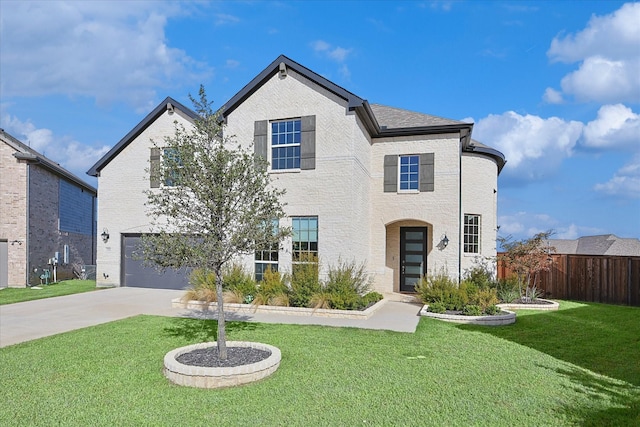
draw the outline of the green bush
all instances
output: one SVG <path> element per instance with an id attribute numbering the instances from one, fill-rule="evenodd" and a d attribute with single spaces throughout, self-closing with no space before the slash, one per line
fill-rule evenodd
<path id="1" fill-rule="evenodd" d="M 493 278 L 494 277 L 493 270 L 493 264 L 490 264 L 489 260 L 483 260 L 477 258 L 474 266 L 466 271 L 464 275 L 464 279 L 473 283 L 477 286 L 478 289 L 483 290 L 496 287 L 496 283 Z"/>
<path id="2" fill-rule="evenodd" d="M 299 307 L 309 307 L 311 298 L 315 294 L 321 292 L 322 288 L 319 278 L 319 262 L 316 256 L 312 254 L 302 254 L 300 258 L 300 263 L 294 265 L 291 282 L 290 302 L 292 306 Z"/>
<path id="3" fill-rule="evenodd" d="M 343 310 L 359 310 L 363 307 L 362 302 L 362 298 L 361 296 L 350 291 L 334 291 L 329 293 L 329 302 L 330 308 L 334 309 Z"/>
<path id="4" fill-rule="evenodd" d="M 416 284 L 415 289 L 421 301 L 426 304 L 438 301 L 444 301 L 447 295 L 449 295 L 458 289 L 457 284 L 449 277 L 446 269 L 442 268 L 438 273 L 423 276 L 420 281 Z"/>
<path id="5" fill-rule="evenodd" d="M 478 305 L 468 304 L 468 305 L 464 306 L 462 312 L 463 315 L 470 316 L 478 316 L 482 315 L 482 310 Z"/>
<path id="6" fill-rule="evenodd" d="M 258 305 L 285 305 L 284 302 L 289 303 L 288 295 L 289 291 L 286 281 L 286 277 L 280 273 L 267 268 L 263 275 L 263 280 L 258 285 L 256 294 L 251 304 Z"/>
<path id="7" fill-rule="evenodd" d="M 223 272 L 224 289 L 234 291 L 242 295 L 244 300 L 248 295 L 252 296 L 256 294 L 256 284 L 251 274 L 245 271 L 242 265 L 234 263 L 226 268 Z"/>
<path id="8" fill-rule="evenodd" d="M 500 313 L 501 311 L 501 310 L 498 306 L 494 305 L 492 305 L 488 307 L 483 311 L 488 315 L 496 315 Z"/>
<path id="9" fill-rule="evenodd" d="M 383 295 L 377 292 L 373 291 L 366 294 L 362 297 L 362 303 L 364 307 L 367 307 L 383 299 Z"/>
<path id="10" fill-rule="evenodd" d="M 520 298 L 521 297 L 520 286 L 517 276 L 513 275 L 507 278 L 499 280 L 497 284 L 497 296 L 500 301 L 504 303 L 510 303 Z"/>
<path id="11" fill-rule="evenodd" d="M 371 282 L 369 277 L 366 273 L 364 263 L 357 265 L 355 261 L 347 262 L 338 259 L 338 266 L 329 266 L 328 274 L 328 278 L 325 286 L 327 291 L 331 293 L 335 292 L 339 293 L 343 292 L 348 293 L 352 293 L 360 296 L 365 294 L 369 291 Z"/>
<path id="12" fill-rule="evenodd" d="M 206 269 L 197 268 L 199 269 L 194 269 L 190 275 L 189 282 L 190 285 L 183 297 L 184 301 L 194 300 L 207 302 L 208 303 L 217 301 L 216 282 L 216 276 L 214 272 Z"/>
<path id="13" fill-rule="evenodd" d="M 486 311 L 487 307 L 493 306 L 499 303 L 496 289 L 492 288 L 488 288 L 483 290 L 479 290 L 476 294 L 474 299 L 473 304 L 478 305 L 482 311 Z"/>
<path id="14" fill-rule="evenodd" d="M 434 302 L 428 306 L 428 311 L 431 312 L 441 314 L 446 312 L 446 307 L 444 303 L 438 302 Z"/>

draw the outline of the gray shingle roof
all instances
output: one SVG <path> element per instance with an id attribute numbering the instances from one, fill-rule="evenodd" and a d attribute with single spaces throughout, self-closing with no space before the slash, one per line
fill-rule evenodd
<path id="1" fill-rule="evenodd" d="M 63 177 L 72 182 L 87 190 L 95 195 L 97 192 L 96 188 L 90 185 L 75 175 L 64 168 L 59 164 L 53 161 L 20 141 L 8 133 L 4 129 L 0 129 L 0 140 L 4 142 L 17 151 L 13 156 L 18 160 L 39 165 L 59 176 Z"/>
<path id="2" fill-rule="evenodd" d="M 390 128 L 406 128 L 432 126 L 453 125 L 465 124 L 463 122 L 411 111 L 377 104 L 369 104 L 380 126 Z"/>
<path id="3" fill-rule="evenodd" d="M 640 239 L 632 238 L 621 238 L 609 233 L 608 235 L 585 236 L 574 240 L 558 239 L 549 239 L 549 244 L 556 248 L 556 253 L 566 254 L 587 255 L 633 256 L 640 256 Z"/>

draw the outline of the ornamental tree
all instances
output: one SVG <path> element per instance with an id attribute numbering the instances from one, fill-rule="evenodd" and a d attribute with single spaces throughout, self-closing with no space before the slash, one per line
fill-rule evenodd
<path id="1" fill-rule="evenodd" d="M 541 271 L 547 271 L 551 268 L 552 262 L 550 255 L 555 252 L 555 248 L 550 246 L 546 242 L 550 236 L 554 233 L 551 229 L 547 231 L 538 233 L 528 239 L 513 241 L 510 236 L 506 237 L 499 237 L 498 240 L 505 252 L 498 256 L 498 260 L 504 262 L 505 266 L 517 275 L 520 286 L 521 297 L 525 300 L 532 300 L 536 298 L 539 275 Z M 521 293 L 524 289 L 524 295 Z"/>
<path id="2" fill-rule="evenodd" d="M 161 161 L 149 168 L 151 179 L 162 183 L 158 189 L 148 189 L 146 206 L 151 225 L 150 232 L 141 237 L 142 256 L 146 263 L 161 268 L 198 268 L 214 272 L 216 281 L 218 329 L 217 338 L 218 357 L 224 361 L 227 357 L 223 293 L 223 266 L 237 255 L 252 254 L 257 250 L 277 244 L 290 232 L 288 228 L 273 227 L 274 221 L 286 216 L 279 198 L 285 193 L 271 185 L 267 162 L 224 135 L 224 126 L 219 111 L 213 111 L 201 85 L 198 100 L 190 97 L 198 116 L 192 128 L 187 129 L 176 122 L 176 133 L 160 142 L 152 141 L 153 147 L 161 153 Z"/>

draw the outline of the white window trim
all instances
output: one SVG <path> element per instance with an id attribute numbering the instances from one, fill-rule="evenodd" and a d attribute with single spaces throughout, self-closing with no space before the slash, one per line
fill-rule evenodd
<path id="1" fill-rule="evenodd" d="M 302 169 L 301 168 L 279 169 L 274 169 L 273 166 L 272 150 L 274 147 L 272 143 L 273 139 L 273 135 L 272 124 L 276 123 L 299 120 L 302 121 L 301 117 L 293 117 L 295 118 L 277 119 L 271 120 L 268 122 L 267 137 L 267 160 L 269 164 L 269 172 L 274 174 L 283 173 L 300 173 Z M 302 142 L 297 143 L 281 145 L 277 145 L 276 147 L 293 147 L 297 146 L 301 148 Z"/>
<path id="2" fill-rule="evenodd" d="M 402 154 L 398 156 L 397 169 L 397 192 L 403 194 L 420 194 L 420 154 Z M 402 170 L 401 159 L 403 157 L 412 157 L 417 155 L 418 159 L 418 189 L 404 189 L 404 190 L 400 188 L 401 184 L 401 168 Z"/>
<path id="3" fill-rule="evenodd" d="M 482 253 L 482 238 L 481 240 L 482 232 L 481 234 L 482 228 L 482 214 L 464 213 L 463 216 L 463 234 L 462 238 L 463 254 L 471 256 L 476 256 Z M 479 251 L 475 252 L 470 252 L 466 251 L 465 244 L 465 238 L 468 234 L 464 230 L 465 225 L 466 227 L 465 221 L 465 217 L 469 216 L 478 217 L 478 224 L 477 226 L 478 230 L 477 234 L 478 240 L 477 246 Z"/>

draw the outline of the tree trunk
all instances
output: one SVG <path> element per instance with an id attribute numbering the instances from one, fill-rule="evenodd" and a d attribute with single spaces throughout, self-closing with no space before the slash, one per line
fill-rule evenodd
<path id="1" fill-rule="evenodd" d="M 217 303 L 218 321 L 218 327 L 217 342 L 218 356 L 220 360 L 227 360 L 226 334 L 225 319 L 223 305 L 223 281 L 221 268 L 215 268 L 216 284 Z"/>

